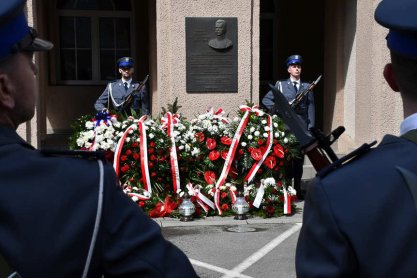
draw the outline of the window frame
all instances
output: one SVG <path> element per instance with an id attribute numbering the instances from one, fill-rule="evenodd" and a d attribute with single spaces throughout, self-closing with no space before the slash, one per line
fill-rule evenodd
<path id="1" fill-rule="evenodd" d="M 100 85 L 107 84 L 110 80 L 100 80 L 100 54 L 99 21 L 100 18 L 125 18 L 129 19 L 130 25 L 130 47 L 131 55 L 134 56 L 134 51 L 136 43 L 134 33 L 135 35 L 133 16 L 134 13 L 133 8 L 129 11 L 121 11 L 115 10 L 111 11 L 95 10 L 60 10 L 55 7 L 55 15 L 54 20 L 55 24 L 51 24 L 51 32 L 53 35 L 55 47 L 54 48 L 54 59 L 51 60 L 50 71 L 51 83 L 57 85 Z M 92 80 L 65 80 L 61 79 L 61 64 L 60 41 L 59 21 L 61 16 L 78 17 L 87 17 L 91 19 L 92 61 Z"/>

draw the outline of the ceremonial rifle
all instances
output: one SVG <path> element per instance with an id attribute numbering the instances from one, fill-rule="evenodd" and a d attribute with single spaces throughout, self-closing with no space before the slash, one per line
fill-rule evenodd
<path id="1" fill-rule="evenodd" d="M 372 146 L 376 144 L 376 141 L 369 144 L 364 144 L 354 151 L 339 159 L 334 152 L 331 146 L 340 136 L 346 129 L 342 126 L 338 127 L 326 136 L 322 131 L 317 128 L 311 128 L 310 132 L 305 128 L 305 124 L 290 106 L 285 97 L 275 86 L 269 84 L 273 92 L 275 103 L 272 111 L 279 114 L 299 142 L 302 150 L 308 157 L 316 171 L 324 175 L 330 171 L 340 166 L 344 163 L 368 151 Z"/>
<path id="2" fill-rule="evenodd" d="M 274 105 L 273 112 L 277 112 L 298 140 L 302 150 L 309 158 L 314 168 L 318 171 L 328 166 L 338 159 L 336 155 L 330 146 L 332 145 L 345 130 L 344 126 L 340 126 L 326 136 L 318 129 L 314 128 L 310 132 L 305 128 L 305 124 L 294 111 L 290 106 L 285 97 L 275 86 L 269 84 L 269 85 L 273 91 L 275 104 Z"/>
<path id="3" fill-rule="evenodd" d="M 125 108 L 125 109 L 130 107 L 133 101 L 133 94 L 136 92 L 140 92 L 145 85 L 149 77 L 149 75 L 146 75 L 144 79 L 139 83 L 139 86 L 130 93 L 129 93 L 125 99 L 124 103 L 123 104 L 123 108 Z"/>
<path id="4" fill-rule="evenodd" d="M 302 102 L 309 92 L 311 92 L 320 80 L 322 76 L 321 74 L 315 81 L 311 83 L 308 87 L 298 94 L 297 95 L 295 99 L 291 102 L 290 103 L 291 108 L 295 109 L 298 105 Z"/>

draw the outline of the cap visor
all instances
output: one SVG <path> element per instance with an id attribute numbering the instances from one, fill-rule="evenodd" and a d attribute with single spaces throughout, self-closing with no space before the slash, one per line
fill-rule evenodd
<path id="1" fill-rule="evenodd" d="M 47 51 L 53 48 L 53 43 L 49 41 L 41 39 L 37 37 L 33 41 L 30 45 L 24 48 L 25 51 L 34 51 L 32 52 L 39 51 Z"/>

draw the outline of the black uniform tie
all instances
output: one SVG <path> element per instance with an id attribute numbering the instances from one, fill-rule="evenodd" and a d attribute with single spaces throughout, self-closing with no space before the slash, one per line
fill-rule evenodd
<path id="1" fill-rule="evenodd" d="M 124 82 L 124 86 L 126 93 L 128 90 L 128 83 L 126 82 Z"/>
<path id="2" fill-rule="evenodd" d="M 294 88 L 296 93 L 298 92 L 297 83 L 295 80 L 293 83 L 294 84 Z"/>

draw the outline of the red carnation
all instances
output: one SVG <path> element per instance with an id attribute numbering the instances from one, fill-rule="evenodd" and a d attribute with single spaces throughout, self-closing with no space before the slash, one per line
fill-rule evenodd
<path id="1" fill-rule="evenodd" d="M 258 143 L 257 141 L 258 145 L 262 145 L 264 143 L 263 139 L 258 139 Z"/>
<path id="2" fill-rule="evenodd" d="M 226 192 L 222 192 L 221 195 L 221 199 L 223 199 L 227 197 L 227 193 Z"/>
<path id="3" fill-rule="evenodd" d="M 197 132 L 195 135 L 195 137 L 199 142 L 203 142 L 205 139 L 205 137 L 203 133 L 201 132 Z"/>
<path id="4" fill-rule="evenodd" d="M 154 148 L 149 148 L 148 151 L 149 155 L 150 154 L 154 153 Z"/>
<path id="5" fill-rule="evenodd" d="M 213 150 L 216 146 L 217 144 L 215 139 L 209 138 L 208 138 L 206 142 L 206 145 L 209 150 Z"/>
<path id="6" fill-rule="evenodd" d="M 141 201 L 138 203 L 141 208 L 143 208 L 145 206 L 145 202 L 143 201 Z"/>
<path id="7" fill-rule="evenodd" d="M 224 150 L 222 152 L 221 150 L 221 155 L 222 159 L 226 159 L 228 154 L 228 151 Z"/>
<path id="8" fill-rule="evenodd" d="M 268 168 L 273 169 L 276 165 L 276 158 L 272 156 L 268 156 L 265 160 L 264 163 Z"/>
<path id="9" fill-rule="evenodd" d="M 220 152 L 216 150 L 214 150 L 210 152 L 209 155 L 209 159 L 212 161 L 217 160 L 220 156 Z"/>
<path id="10" fill-rule="evenodd" d="M 155 147 L 156 143 L 155 145 L 155 142 L 152 141 L 148 144 L 152 147 Z"/>
<path id="11" fill-rule="evenodd" d="M 278 144 L 274 146 L 273 150 L 275 155 L 280 158 L 284 158 L 284 147 L 283 149 L 282 145 Z"/>
<path id="12" fill-rule="evenodd" d="M 126 161 L 127 160 L 127 156 L 126 155 L 122 155 L 121 157 L 121 161 Z"/>
<path id="13" fill-rule="evenodd" d="M 216 174 L 212 171 L 206 171 L 204 175 L 204 178 L 207 184 L 212 184 L 214 183 L 216 178 Z"/>
<path id="14" fill-rule="evenodd" d="M 131 155 L 132 151 L 129 149 L 124 153 L 128 156 Z"/>
<path id="15" fill-rule="evenodd" d="M 259 161 L 262 157 L 262 153 L 260 149 L 258 149 L 254 148 L 251 153 L 252 158 L 257 161 Z"/>
<path id="16" fill-rule="evenodd" d="M 228 204 L 222 204 L 221 209 L 226 211 L 226 210 L 230 209 L 229 208 Z"/>
<path id="17" fill-rule="evenodd" d="M 123 173 L 128 171 L 130 167 L 128 166 L 130 165 L 126 164 L 125 165 L 121 167 L 121 170 Z"/>
<path id="18" fill-rule="evenodd" d="M 138 160 L 140 157 L 141 156 L 137 153 L 134 153 L 133 156 L 134 160 Z"/>
<path id="19" fill-rule="evenodd" d="M 225 145 L 231 145 L 232 143 L 232 139 L 228 137 L 223 136 L 222 138 L 221 136 L 221 143 Z"/>
<path id="20" fill-rule="evenodd" d="M 272 205 L 268 205 L 266 208 L 266 213 L 267 211 L 268 216 L 273 216 L 273 215 L 275 211 L 275 209 Z"/>

